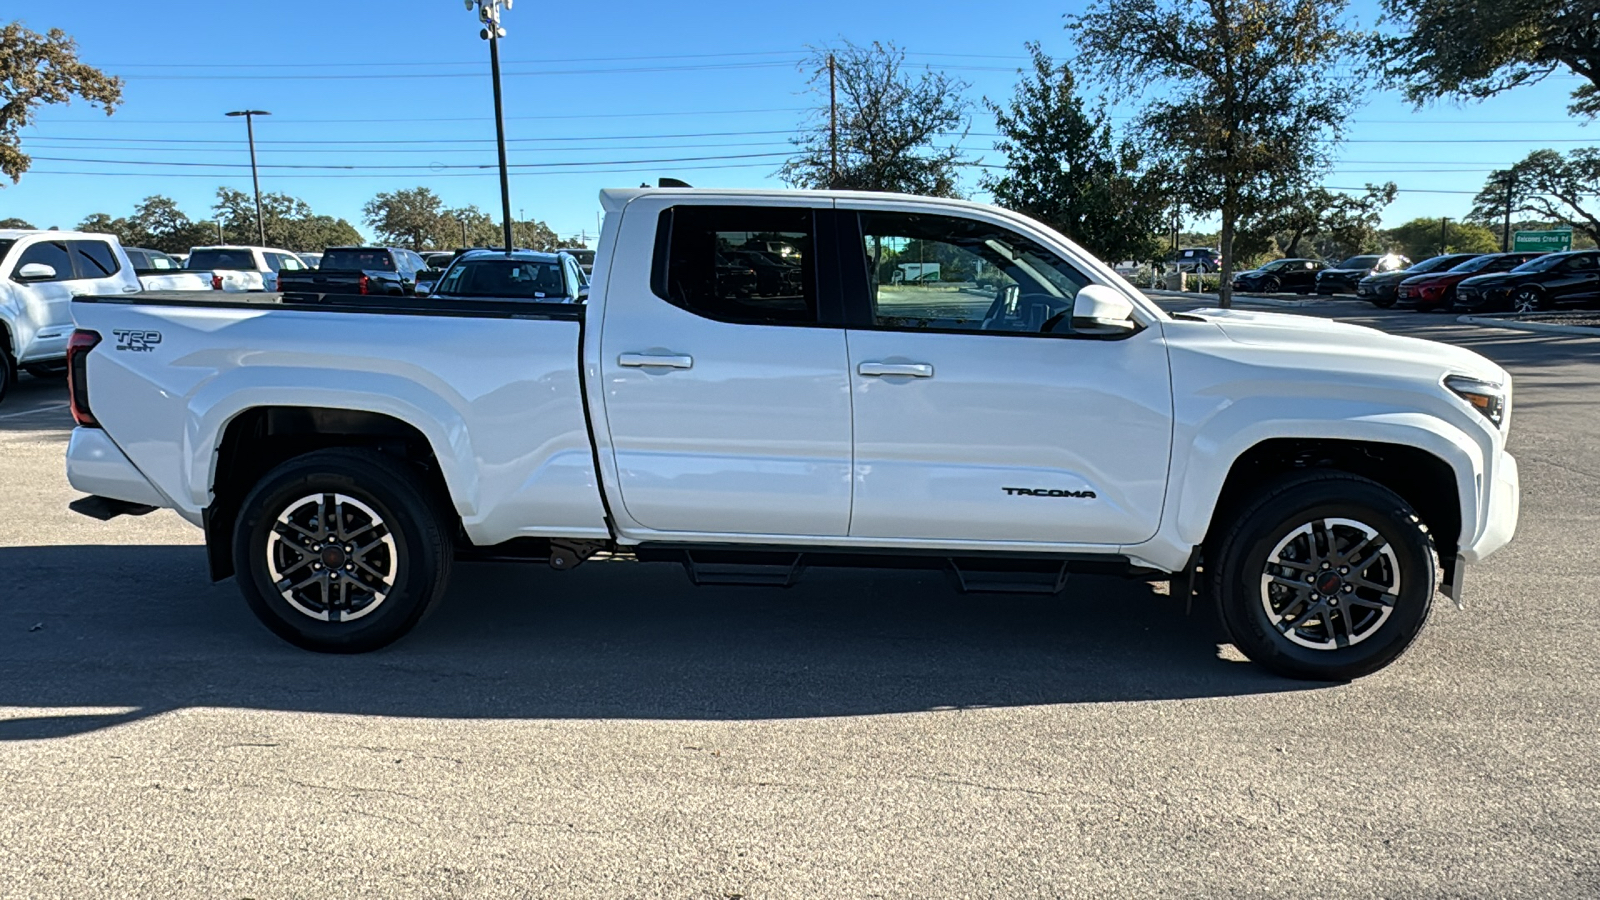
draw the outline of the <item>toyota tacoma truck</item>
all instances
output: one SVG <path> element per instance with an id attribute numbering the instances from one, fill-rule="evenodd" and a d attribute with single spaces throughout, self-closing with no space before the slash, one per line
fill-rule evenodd
<path id="1" fill-rule="evenodd" d="M 1171 581 L 1181 596 L 1214 602 L 1235 645 L 1256 663 L 1286 676 L 1342 681 L 1391 663 L 1419 634 L 1439 587 L 1459 602 L 1465 570 L 1510 541 L 1518 518 L 1518 465 L 1505 449 L 1512 408 L 1510 376 L 1475 352 L 1316 318 L 1221 310 L 1169 315 L 1061 234 L 1013 212 L 968 202 L 866 193 L 645 189 L 603 191 L 603 234 L 586 303 L 547 303 L 471 298 L 152 294 L 78 299 L 69 370 L 73 430 L 66 459 L 78 511 L 102 518 L 169 507 L 204 530 L 212 577 L 234 577 L 255 615 L 282 638 L 317 651 L 368 651 L 401 637 L 442 596 L 456 558 L 523 558 L 566 571 L 594 556 L 680 562 L 696 584 L 791 585 L 809 566 L 942 567 L 963 590 L 1057 592 L 1074 572 Z M 725 259 L 752 250 L 790 271 L 770 280 L 728 278 Z M 908 283 L 893 277 L 907 259 L 940 259 L 944 281 Z"/>

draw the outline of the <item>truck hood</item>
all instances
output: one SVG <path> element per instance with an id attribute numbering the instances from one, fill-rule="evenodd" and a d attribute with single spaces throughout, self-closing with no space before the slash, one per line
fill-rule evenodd
<path id="1" fill-rule="evenodd" d="M 1453 345 L 1394 335 L 1372 328 L 1310 316 L 1237 310 L 1201 309 L 1186 314 L 1217 324 L 1227 338 L 1237 344 L 1306 354 L 1308 364 L 1312 357 L 1341 358 L 1343 367 L 1350 367 L 1352 358 L 1362 360 L 1362 371 L 1380 371 L 1386 367 L 1451 374 L 1461 374 L 1496 383 L 1508 383 L 1509 377 L 1503 368 L 1480 354 Z"/>

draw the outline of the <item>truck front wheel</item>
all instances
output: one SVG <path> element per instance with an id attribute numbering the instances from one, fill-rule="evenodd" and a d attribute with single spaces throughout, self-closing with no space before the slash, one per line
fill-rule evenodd
<path id="1" fill-rule="evenodd" d="M 377 649 L 401 637 L 416 625 L 446 589 L 451 561 L 450 541 L 416 477 L 403 465 L 373 450 L 329 449 L 295 457 L 269 472 L 243 501 L 234 532 L 234 559 L 240 587 L 253 612 L 271 631 L 299 647 L 320 652 L 353 653 Z"/>
<path id="2" fill-rule="evenodd" d="M 1430 539 L 1415 512 L 1400 496 L 1371 480 L 1340 472 L 1301 473 L 1271 482 L 1246 504 L 1206 553 L 1209 586 L 1217 601 L 1220 616 L 1236 647 L 1257 664 L 1286 677 L 1343 682 L 1375 672 L 1399 657 L 1413 642 L 1428 616 L 1437 582 L 1435 553 Z"/>

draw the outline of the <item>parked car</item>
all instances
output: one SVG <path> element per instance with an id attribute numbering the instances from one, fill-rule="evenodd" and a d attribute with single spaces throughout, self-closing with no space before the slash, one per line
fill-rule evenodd
<path id="1" fill-rule="evenodd" d="M 296 256 L 308 267 L 313 269 L 320 268 L 324 254 L 320 252 L 303 252 L 296 252 Z"/>
<path id="2" fill-rule="evenodd" d="M 141 248 L 123 248 L 144 290 L 208 290 L 211 286 L 208 280 L 198 273 L 187 271 L 171 256 L 161 251 Z"/>
<path id="3" fill-rule="evenodd" d="M 9 229 L 0 231 L 0 400 L 15 381 L 19 369 L 41 377 L 61 374 L 72 329 L 71 302 L 74 295 L 125 295 L 147 290 L 184 290 L 196 283 L 162 274 L 141 277 L 116 236 L 95 233 Z"/>
<path id="4" fill-rule="evenodd" d="M 1508 272 L 1472 276 L 1457 284 L 1455 306 L 1466 311 L 1508 310 L 1521 313 L 1548 310 L 1562 303 L 1594 303 L 1600 299 L 1600 251 L 1581 250 L 1547 254 L 1523 263 Z"/>
<path id="5" fill-rule="evenodd" d="M 191 271 L 209 271 L 212 289 L 230 292 L 267 291 L 277 290 L 277 278 L 280 270 L 294 272 L 309 268 L 293 253 L 285 250 L 247 246 L 220 245 L 192 248 L 186 266 Z"/>
<path id="6" fill-rule="evenodd" d="M 575 259 L 565 254 L 520 250 L 507 255 L 504 251 L 475 250 L 462 253 L 438 279 L 429 296 L 441 299 L 488 299 L 549 302 L 580 302 L 587 298 L 587 287 Z"/>
<path id="7" fill-rule="evenodd" d="M 566 253 L 572 255 L 585 275 L 591 275 L 595 259 L 596 251 L 592 249 L 581 247 L 561 248 L 558 252 Z"/>
<path id="8" fill-rule="evenodd" d="M 1535 252 L 1517 252 L 1481 255 L 1445 271 L 1422 274 L 1403 279 L 1397 289 L 1395 307 L 1414 307 L 1420 311 L 1448 309 L 1454 304 L 1457 286 L 1467 278 L 1480 274 L 1507 271 L 1543 254 Z"/>
<path id="9" fill-rule="evenodd" d="M 1212 273 L 1220 270 L 1220 254 L 1212 248 L 1186 248 L 1176 252 L 1168 257 L 1168 262 L 1175 265 L 1179 271 L 1205 273 Z"/>
<path id="10" fill-rule="evenodd" d="M 566 572 L 598 552 L 619 560 L 676 560 L 700 584 L 790 585 L 810 566 L 930 566 L 953 572 L 963 590 L 1052 593 L 1076 570 L 1203 584 L 1235 646 L 1269 671 L 1334 681 L 1371 673 L 1397 658 L 1425 625 L 1438 583 L 1459 599 L 1465 570 L 1511 540 L 1518 516 L 1518 467 L 1506 448 L 1512 381 L 1503 367 L 1467 349 L 1299 316 L 1224 309 L 1169 315 L 1059 233 L 1019 214 L 965 201 L 856 193 L 641 189 L 602 192 L 607 240 L 595 264 L 605 288 L 586 304 L 434 293 L 394 309 L 339 296 L 313 308 L 164 293 L 76 301 L 68 480 L 86 495 L 73 508 L 102 518 L 167 506 L 203 528 L 212 578 L 234 577 L 250 608 L 271 631 L 306 649 L 367 651 L 401 638 L 445 591 L 456 553 L 520 557 Z M 992 267 L 1005 284 L 942 304 L 868 280 L 865 250 L 885 236 L 938 243 L 965 268 Z M 782 234 L 807 275 L 801 296 L 776 299 L 726 291 L 715 275 L 724 235 Z M 555 278 L 550 259 L 465 256 L 444 279 L 487 273 L 501 286 Z M 118 352 L 120 335 L 132 335 L 155 352 Z"/>
<path id="11" fill-rule="evenodd" d="M 1349 257 L 1336 265 L 1322 270 L 1316 275 L 1316 292 L 1320 295 L 1331 295 L 1343 293 L 1355 293 L 1360 280 L 1371 275 L 1404 269 L 1411 264 L 1404 256 L 1393 254 L 1379 255 L 1361 255 Z"/>
<path id="12" fill-rule="evenodd" d="M 1407 278 L 1434 272 L 1442 272 L 1480 256 L 1475 253 L 1460 253 L 1429 257 L 1406 268 L 1370 275 L 1358 281 L 1356 295 L 1380 308 L 1388 308 L 1395 305 L 1400 284 Z"/>
<path id="13" fill-rule="evenodd" d="M 391 247 L 336 247 L 325 250 L 320 268 L 300 271 L 284 271 L 279 274 L 276 289 L 283 292 L 401 296 L 414 293 L 418 272 L 427 268 L 420 256 L 411 250 Z"/>
<path id="14" fill-rule="evenodd" d="M 1302 258 L 1285 258 L 1271 261 L 1257 269 L 1236 273 L 1232 283 L 1234 290 L 1268 293 L 1275 293 L 1287 291 L 1297 293 L 1309 293 L 1316 288 L 1316 274 L 1323 269 L 1325 264 L 1317 260 Z"/>

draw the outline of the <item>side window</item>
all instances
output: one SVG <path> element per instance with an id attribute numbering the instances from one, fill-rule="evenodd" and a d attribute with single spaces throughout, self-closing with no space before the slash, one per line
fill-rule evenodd
<path id="1" fill-rule="evenodd" d="M 284 271 L 298 271 L 306 268 L 297 257 L 290 254 L 276 254 L 279 258 L 279 268 Z"/>
<path id="2" fill-rule="evenodd" d="M 860 216 L 873 320 L 880 328 L 1017 333 L 1069 333 L 1073 299 L 1089 279 L 1053 252 L 1026 237 L 988 223 L 949 216 L 865 211 Z"/>
<path id="3" fill-rule="evenodd" d="M 1569 261 L 1568 268 L 1574 271 L 1591 271 L 1597 268 L 1597 258 L 1592 255 L 1585 255 L 1576 257 Z"/>
<path id="4" fill-rule="evenodd" d="M 160 266 L 153 265 L 154 257 L 142 250 L 137 249 L 125 248 L 125 252 L 134 270 L 147 269 Z"/>
<path id="5" fill-rule="evenodd" d="M 34 283 L 48 281 L 53 282 L 70 280 L 75 277 L 72 260 L 65 242 L 50 241 L 31 244 L 17 257 L 13 271 L 14 280 L 24 266 L 34 263 L 46 264 L 55 270 L 55 277 L 48 279 L 32 279 Z"/>
<path id="6" fill-rule="evenodd" d="M 665 210 L 659 219 L 656 251 L 652 272 L 652 290 L 664 300 L 690 312 L 718 321 L 754 324 L 815 324 L 818 320 L 815 269 L 813 212 L 807 208 L 681 206 Z"/>
<path id="7" fill-rule="evenodd" d="M 119 261 L 107 242 L 95 240 L 68 241 L 77 266 L 78 277 L 92 279 L 108 277 L 117 273 L 120 269 Z"/>
<path id="8" fill-rule="evenodd" d="M 275 253 L 260 251 L 259 255 L 263 264 L 265 269 L 274 272 L 278 272 L 281 267 L 281 257 Z"/>

